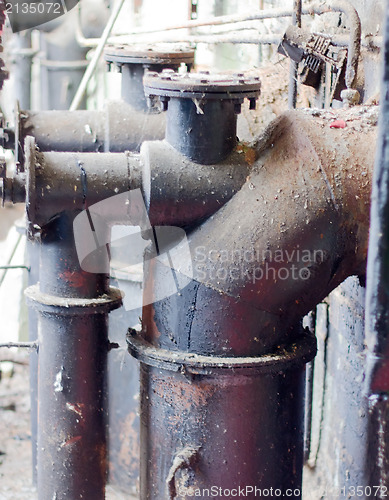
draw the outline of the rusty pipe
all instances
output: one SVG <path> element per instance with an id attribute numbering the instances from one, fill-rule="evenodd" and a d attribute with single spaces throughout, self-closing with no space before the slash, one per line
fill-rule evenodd
<path id="1" fill-rule="evenodd" d="M 40 252 L 40 283 L 27 289 L 26 293 L 29 304 L 38 311 L 39 350 L 38 359 L 38 412 L 37 461 L 38 495 L 40 500 L 79 498 L 91 498 L 103 500 L 105 496 L 106 468 L 106 429 L 107 413 L 105 401 L 106 391 L 106 366 L 109 347 L 108 336 L 108 312 L 122 305 L 119 291 L 109 288 L 108 274 L 88 274 L 80 268 L 73 237 L 73 213 L 64 213 L 42 228 Z"/>
<path id="2" fill-rule="evenodd" d="M 76 210 L 80 211 L 97 203 L 129 190 L 141 190 L 148 210 L 148 216 L 152 225 L 171 225 L 187 227 L 205 219 L 211 215 L 236 194 L 244 183 L 251 167 L 244 155 L 236 151 L 227 160 L 220 163 L 217 167 L 200 165 L 184 158 L 165 141 L 153 141 L 143 145 L 141 153 L 81 153 L 41 152 L 36 149 L 33 137 L 28 137 L 26 143 L 26 173 L 19 173 L 13 178 L 4 178 L 0 187 L 0 194 L 5 200 L 15 203 L 26 202 L 28 219 L 33 233 L 35 227 L 43 227 L 64 211 Z M 120 224 L 131 224 L 132 213 L 124 205 L 127 200 L 123 199 L 110 207 L 110 212 L 106 214 L 106 220 L 109 225 Z M 164 191 L 160 190 L 163 183 Z"/>
<path id="3" fill-rule="evenodd" d="M 366 309 L 367 375 L 365 385 L 365 391 L 369 401 L 369 428 L 368 451 L 365 464 L 369 486 L 377 485 L 381 486 L 378 496 L 383 499 L 389 476 L 389 443 L 388 438 L 389 394 L 389 346 L 388 323 L 388 272 L 387 268 L 388 256 L 389 224 L 389 187 L 388 174 L 389 170 L 388 155 L 389 107 L 389 5 L 386 1 L 386 16 L 383 49 L 383 69 L 381 85 L 381 105 L 379 131 L 372 198 L 370 235 L 367 274 Z"/>
<path id="4" fill-rule="evenodd" d="M 274 331 L 286 332 L 286 324 L 290 328 L 347 277 L 353 274 L 364 273 L 367 255 L 371 183 L 376 132 L 376 108 L 361 108 L 342 116 L 346 124 L 344 129 L 330 128 L 333 118 L 333 114 L 307 111 L 287 113 L 275 121 L 257 144 L 258 160 L 253 166 L 245 184 L 234 197 L 211 218 L 190 234 L 189 241 L 192 251 L 192 262 L 177 262 L 180 271 L 219 295 L 223 294 L 228 301 L 236 301 L 259 314 L 252 326 L 253 332 L 261 326 L 261 339 L 250 343 L 249 355 L 257 355 L 275 346 L 281 340 Z M 195 348 L 197 353 L 205 351 L 210 340 L 219 354 L 230 352 L 240 356 L 247 347 L 236 340 L 226 343 L 199 334 L 200 344 Z M 222 333 L 229 323 L 227 314 L 217 330 Z M 216 227 L 233 228 L 234 234 L 227 230 L 220 232 Z M 173 349 L 172 341 L 167 342 Z"/>
<path id="5" fill-rule="evenodd" d="M 132 151 L 139 151 L 142 141 L 163 139 L 165 131 L 165 115 L 142 112 L 134 109 L 123 101 L 111 101 L 106 104 L 104 110 L 100 111 L 81 110 L 75 111 L 21 111 L 16 113 L 17 141 L 22 146 L 26 137 L 30 135 L 34 137 L 41 151 L 117 152 Z M 10 131 L 9 138 L 3 147 L 9 149 L 15 149 L 15 134 Z"/>
<path id="6" fill-rule="evenodd" d="M 43 500 L 78 498 L 105 499 L 106 467 L 106 425 L 107 421 L 106 396 L 106 372 L 107 354 L 110 347 L 108 339 L 108 312 L 122 305 L 119 291 L 109 287 L 109 254 L 107 250 L 101 257 L 102 266 L 98 273 L 89 273 L 81 266 L 73 233 L 73 222 L 80 210 L 86 209 L 90 200 L 98 201 L 100 196 L 104 199 L 107 195 L 128 191 L 128 162 L 119 155 L 115 164 L 118 176 L 113 176 L 111 170 L 102 168 L 105 164 L 93 162 L 91 167 L 88 161 L 81 162 L 74 158 L 63 169 L 59 176 L 55 169 L 49 170 L 46 189 L 50 193 L 50 181 L 58 194 L 61 190 L 59 180 L 70 184 L 69 189 L 75 193 L 70 204 L 63 203 L 63 199 L 57 198 L 57 208 L 51 212 L 55 202 L 42 197 L 42 186 L 35 172 L 46 169 L 41 157 L 37 157 L 34 140 L 30 137 L 26 142 L 27 171 L 26 204 L 31 237 L 40 232 L 40 280 L 38 285 L 31 286 L 26 292 L 29 305 L 37 310 L 40 347 L 38 358 L 38 414 L 37 459 L 38 495 Z M 99 236 L 108 242 L 110 230 L 109 224 L 99 223 Z M 42 206 L 47 202 L 49 209 L 44 220 L 41 215 Z M 96 177 L 100 175 L 101 190 L 97 188 Z M 78 184 L 81 196 L 77 195 L 75 188 Z M 66 179 L 61 175 L 68 170 Z"/>
<path id="7" fill-rule="evenodd" d="M 142 169 L 141 156 L 134 154 L 42 153 L 37 150 L 33 137 L 26 139 L 26 156 L 25 173 L 19 173 L 13 183 L 6 182 L 3 187 L 6 191 L 11 183 L 10 198 L 17 192 L 14 202 L 21 201 L 23 186 L 31 234 L 41 232 L 41 269 L 39 286 L 29 288 L 27 294 L 30 304 L 38 310 L 40 338 L 42 348 L 39 357 L 39 389 L 40 393 L 38 435 L 38 489 L 41 500 L 88 497 L 103 498 L 105 479 L 105 416 L 104 403 L 106 354 L 108 346 L 107 335 L 107 312 L 120 304 L 120 296 L 107 288 L 108 260 L 104 272 L 94 275 L 80 268 L 73 236 L 73 219 L 77 213 L 112 196 L 142 187 L 141 178 L 157 178 L 171 175 L 170 195 L 178 194 L 179 203 L 172 209 L 171 214 L 179 214 L 187 197 L 193 196 L 192 214 L 180 215 L 183 224 L 188 224 L 195 217 L 204 218 L 232 196 L 244 182 L 247 166 L 239 159 L 235 165 L 226 164 L 207 176 L 203 166 L 177 158 L 174 169 L 171 162 L 172 148 L 163 142 L 158 150 L 151 142 L 148 157 L 155 164 Z M 123 203 L 104 217 L 105 233 L 113 223 L 129 223 L 127 205 Z M 156 214 L 159 210 L 160 193 L 153 188 L 149 190 L 148 199 Z M 205 193 L 214 189 L 214 201 L 205 207 Z M 195 179 L 202 188 L 192 191 Z M 85 381 L 85 386 L 79 383 L 80 375 Z M 98 234 L 105 242 L 110 237 Z"/>
<path id="8" fill-rule="evenodd" d="M 200 494 L 213 486 L 225 490 L 254 485 L 261 489 L 295 490 L 294 498 L 301 498 L 301 480 L 303 439 L 301 406 L 304 390 L 304 364 L 315 355 L 314 341 L 301 330 L 300 319 L 349 275 L 363 273 L 366 263 L 376 110 L 371 108 L 359 108 L 342 114 L 346 128 L 333 128 L 333 112 L 305 111 L 287 113 L 273 123 L 256 145 L 257 158 L 243 187 L 209 219 L 187 234 L 192 260 L 180 258 L 182 248 L 159 247 L 161 255 L 169 250 L 171 259 L 147 260 L 145 266 L 144 303 L 141 332 L 129 331 L 129 352 L 141 360 L 141 500 L 163 498 L 173 490 L 181 491 L 181 496 Z M 166 290 L 167 277 L 173 274 L 177 283 L 190 279 L 175 295 Z M 198 451 L 177 471 L 173 466 L 187 449 Z M 267 369 L 280 375 L 269 377 L 263 368 L 267 363 Z M 172 469 L 176 477 L 172 486 Z"/>
<path id="9" fill-rule="evenodd" d="M 22 151 L 25 137 L 32 135 L 42 151 L 119 152 L 128 150 L 138 151 L 143 141 L 160 139 L 164 138 L 165 118 L 164 113 L 149 112 L 142 81 L 145 70 L 160 72 L 167 68 L 178 70 L 181 64 L 186 64 L 189 70 L 194 63 L 194 50 L 185 46 L 147 45 L 149 44 L 111 47 L 106 52 L 105 57 L 109 68 L 115 65 L 122 74 L 122 100 L 118 102 L 107 102 L 103 111 L 64 111 L 36 112 L 15 110 L 15 130 L 7 130 L 4 147 L 17 150 L 17 161 L 22 161 Z"/>
<path id="10" fill-rule="evenodd" d="M 188 232 L 194 274 L 189 273 L 187 260 L 180 260 L 179 246 L 174 252 L 174 274 L 165 261 L 148 260 L 146 271 L 145 300 L 152 305 L 144 307 L 143 330 L 140 340 L 133 334 L 129 339 L 131 352 L 143 360 L 143 388 L 153 387 L 154 367 L 161 368 L 157 375 L 167 381 L 171 370 L 191 384 L 188 398 L 199 402 L 192 434 L 169 434 L 164 460 L 165 466 L 152 489 L 148 489 L 149 466 L 161 459 L 158 440 L 169 419 L 179 425 L 184 403 L 180 395 L 188 391 L 172 392 L 172 384 L 165 383 L 169 396 L 155 392 L 160 401 L 155 404 L 146 389 L 142 390 L 144 414 L 147 420 L 143 426 L 142 484 L 143 498 L 163 498 L 166 492 L 166 479 L 172 489 L 172 465 L 184 446 L 199 450 L 196 462 L 188 473 L 199 484 L 205 486 L 204 466 L 209 469 L 209 456 L 231 461 L 221 435 L 216 448 L 208 437 L 217 424 L 218 415 L 225 415 L 229 438 L 238 443 L 234 461 L 221 476 L 222 467 L 210 468 L 211 476 L 230 486 L 254 447 L 255 465 L 249 467 L 243 479 L 269 487 L 263 475 L 264 469 L 273 471 L 283 487 L 300 487 L 302 458 L 302 421 L 298 415 L 304 387 L 301 383 L 304 363 L 314 356 L 314 344 L 301 330 L 299 318 L 347 276 L 363 270 L 366 258 L 372 154 L 371 149 L 374 144 L 374 109 L 357 108 L 341 115 L 346 124 L 346 128 L 332 128 L 333 112 L 293 112 L 275 121 L 255 147 L 256 160 L 239 191 L 221 200 L 222 207 L 198 228 Z M 54 198 L 45 185 L 46 159 L 65 159 L 63 172 L 70 168 L 69 187 L 80 186 L 69 202 L 81 209 L 85 200 L 80 165 L 93 176 L 93 158 L 109 163 L 115 155 L 74 155 L 41 153 L 40 161 L 29 162 L 36 170 L 27 183 L 27 196 L 34 184 L 47 192 L 41 201 L 52 199 L 51 207 L 55 207 Z M 255 409 L 254 414 L 264 422 L 271 435 L 284 432 L 290 445 L 287 452 L 274 440 L 264 442 L 256 418 L 249 429 L 258 429 L 253 440 L 241 439 L 240 408 Z M 221 383 L 229 393 L 234 383 L 233 370 L 244 371 L 242 404 L 232 411 L 217 397 L 208 409 L 206 402 L 218 392 Z M 285 395 L 265 407 L 257 397 L 258 391 L 267 398 L 265 372 L 269 366 L 282 375 L 275 383 L 274 392 Z M 190 283 L 176 294 L 155 302 L 154 298 L 163 292 L 167 274 L 173 274 L 179 283 L 180 274 L 190 279 Z M 163 176 L 147 174 L 150 166 L 137 178 L 145 194 L 153 179 L 154 190 L 161 191 L 166 183 Z M 45 224 L 46 217 L 55 215 L 51 210 L 45 215 L 36 201 L 27 203 L 30 219 Z M 169 222 L 188 226 L 178 209 L 171 211 Z M 220 166 L 193 164 L 194 172 L 210 172 Z M 264 276 L 257 273 L 268 263 L 272 264 L 274 275 Z M 187 202 L 198 202 L 198 194 L 187 189 Z M 201 375 L 215 377 L 215 391 L 208 392 L 210 382 Z M 106 184 L 101 191 L 92 190 L 90 202 L 97 202 L 93 191 L 110 193 Z M 162 369 L 158 364 L 161 353 L 168 356 Z M 174 181 L 179 185 L 185 178 L 183 169 Z M 276 473 L 280 459 L 283 463 L 281 476 Z M 244 251 L 268 251 L 247 256 Z M 111 188 L 120 188 L 113 176 Z M 177 472 L 177 485 L 185 468 Z M 204 182 L 204 190 L 209 193 L 210 183 Z M 275 250 L 284 251 L 275 260 Z M 269 448 L 275 450 L 269 463 Z M 124 159 L 118 154 L 119 166 Z M 203 412 L 204 404 L 210 412 Z"/>

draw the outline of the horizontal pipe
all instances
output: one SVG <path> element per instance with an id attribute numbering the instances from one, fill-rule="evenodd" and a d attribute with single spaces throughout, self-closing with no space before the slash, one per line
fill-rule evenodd
<path id="1" fill-rule="evenodd" d="M 138 28 L 126 34 L 113 36 L 109 39 L 109 43 L 122 43 L 131 41 L 131 35 L 136 35 L 139 42 L 139 36 L 144 34 L 161 33 L 183 29 L 199 27 L 226 25 L 236 23 L 243 23 L 258 20 L 288 17 L 293 17 L 293 9 L 280 9 L 274 9 L 262 10 L 255 13 L 236 15 L 221 16 L 199 20 L 194 20 L 184 23 L 166 27 L 149 29 L 145 28 Z M 282 37 L 273 36 L 259 35 L 256 42 L 254 38 L 241 37 L 236 39 L 230 35 L 220 38 L 216 35 L 210 34 L 200 34 L 191 36 L 167 38 L 163 36 L 163 40 L 167 42 L 174 42 L 211 43 L 277 43 Z M 328 5 L 328 1 L 325 5 L 318 4 L 310 5 L 302 8 L 302 15 L 322 14 L 338 8 L 345 12 L 350 18 L 352 23 L 356 22 L 355 12 L 348 1 L 338 3 L 332 7 Z M 99 39 L 87 39 L 78 35 L 78 40 L 81 45 L 93 47 L 97 45 Z M 215 41 L 211 40 L 215 37 Z"/>
<path id="2" fill-rule="evenodd" d="M 259 34 L 245 35 L 232 32 L 216 35 L 210 34 L 185 35 L 179 36 L 181 35 L 172 36 L 168 38 L 164 38 L 164 42 L 175 43 L 179 42 L 213 44 L 231 43 L 236 44 L 265 44 L 269 45 L 273 44 L 278 45 L 282 39 L 283 35 L 271 34 L 257 35 Z"/>
<path id="3" fill-rule="evenodd" d="M 22 145 L 28 135 L 33 136 L 40 151 L 110 152 L 139 151 L 142 142 L 149 140 L 156 140 L 164 138 L 166 117 L 163 113 L 154 114 L 138 111 L 120 100 L 106 103 L 104 111 L 89 111 L 84 110 L 70 111 L 22 111 L 19 128 Z M 13 147 L 12 141 L 6 146 Z"/>
<path id="4" fill-rule="evenodd" d="M 236 194 L 244 183 L 251 167 L 244 156 L 236 151 L 226 160 L 215 166 L 208 166 L 195 163 L 184 157 L 165 141 L 144 142 L 141 149 L 142 167 L 142 187 L 150 221 L 152 226 L 171 225 L 182 227 L 198 224 L 205 218 L 210 216 Z"/>
<path id="5" fill-rule="evenodd" d="M 267 34 L 262 35 L 253 33 L 241 34 L 233 32 L 227 32 L 229 33 L 215 34 L 203 34 L 184 36 L 172 36 L 168 38 L 164 38 L 164 42 L 169 43 L 177 43 L 182 42 L 212 44 L 226 43 L 239 44 L 258 44 L 279 45 L 284 35 L 283 33 L 267 35 Z M 378 36 L 365 36 L 361 41 L 361 46 L 369 48 L 382 48 L 382 37 Z M 348 47 L 349 43 L 349 37 L 344 35 L 331 35 L 331 43 L 336 46 L 343 47 Z"/>
<path id="6" fill-rule="evenodd" d="M 27 174 L 26 189 L 26 195 L 27 213 L 30 224 L 42 227 L 64 211 L 81 211 L 97 203 L 129 190 L 141 187 L 141 172 L 139 155 L 127 153 L 62 153 L 58 152 L 42 153 L 36 151 L 34 139 L 29 136 L 26 141 L 26 170 Z M 124 217 L 126 220 L 128 210 L 124 199 L 119 203 L 112 205 L 112 212 L 109 216 L 109 221 L 119 223 Z"/>
<path id="7" fill-rule="evenodd" d="M 176 30 L 207 26 L 213 26 L 222 25 L 255 20 L 287 17 L 291 17 L 293 15 L 293 11 L 289 9 L 284 9 L 274 9 L 262 10 L 254 13 L 238 15 L 231 15 L 221 16 L 199 20 L 191 20 L 180 24 L 150 29 L 151 28 L 140 28 L 134 29 L 124 35 L 117 35 L 110 38 L 108 43 L 120 43 L 120 41 L 128 40 L 130 35 L 136 35 L 158 33 L 169 31 Z M 81 45 L 88 46 L 94 46 L 98 43 L 98 39 L 86 39 L 78 35 L 78 40 Z"/>
<path id="8" fill-rule="evenodd" d="M 33 350 L 37 350 L 38 348 L 38 343 L 36 342 L 9 342 L 7 343 L 0 343 L 0 348 L 24 348 Z"/>
<path id="9" fill-rule="evenodd" d="M 244 155 L 234 152 L 228 160 L 220 163 L 217 167 L 200 165 L 185 159 L 165 141 L 144 142 L 140 154 L 132 153 L 79 153 L 39 152 L 35 150 L 34 140 L 30 136 L 26 142 L 26 156 L 27 190 L 22 201 L 26 200 L 29 220 L 32 225 L 44 226 L 64 210 L 83 210 L 103 201 L 130 190 L 142 190 L 151 225 L 173 225 L 183 227 L 192 225 L 210 216 L 231 198 L 244 183 L 251 167 Z M 128 207 L 128 199 L 123 197 L 110 204 L 104 219 L 110 224 L 131 224 L 131 216 L 139 218 L 136 214 L 137 207 L 131 212 Z"/>

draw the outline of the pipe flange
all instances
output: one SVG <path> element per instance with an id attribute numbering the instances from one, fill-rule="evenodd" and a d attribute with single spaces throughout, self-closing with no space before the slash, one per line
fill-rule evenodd
<path id="1" fill-rule="evenodd" d="M 148 45 L 150 44 L 124 44 L 122 45 L 116 45 L 108 46 L 105 51 L 105 59 L 109 66 L 113 63 L 118 66 L 126 64 L 140 64 L 146 66 L 144 67 L 155 65 L 179 67 L 182 62 L 190 66 L 194 64 L 195 50 L 186 45 L 158 44 Z"/>
<path id="2" fill-rule="evenodd" d="M 315 357 L 317 350 L 316 338 L 308 329 L 304 330 L 301 337 L 294 343 L 265 355 L 252 357 L 232 357 L 206 356 L 179 351 L 171 351 L 156 347 L 144 340 L 140 332 L 130 328 L 127 334 L 128 352 L 144 364 L 158 368 L 190 375 L 207 375 L 222 374 L 227 375 L 239 373 L 245 374 L 262 373 L 278 373 L 297 366 L 301 366 L 309 362 Z"/>
<path id="3" fill-rule="evenodd" d="M 67 315 L 71 316 L 80 315 L 104 314 L 118 308 L 122 305 L 122 294 L 120 290 L 110 286 L 109 293 L 93 299 L 79 298 L 70 298 L 51 295 L 41 292 L 38 285 L 33 285 L 25 290 L 28 304 L 45 314 Z"/>
<path id="4" fill-rule="evenodd" d="M 245 97 L 250 99 L 250 109 L 255 109 L 255 104 L 260 94 L 261 88 L 260 78 L 243 73 L 223 74 L 211 73 L 207 71 L 196 73 L 188 73 L 184 74 L 165 69 L 161 74 L 150 72 L 146 73 L 143 81 L 144 85 L 145 94 L 150 98 L 157 96 L 164 98 L 177 98 L 207 100 L 234 100 L 241 103 Z"/>

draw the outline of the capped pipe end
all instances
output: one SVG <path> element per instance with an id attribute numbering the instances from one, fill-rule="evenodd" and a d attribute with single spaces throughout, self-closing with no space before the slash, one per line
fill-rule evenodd
<path id="1" fill-rule="evenodd" d="M 215 164 L 228 157 L 236 145 L 237 115 L 241 113 L 241 109 L 245 99 L 249 100 L 249 109 L 254 109 L 261 90 L 261 83 L 259 77 L 254 77 L 244 73 L 226 74 L 211 73 L 207 71 L 187 74 L 166 69 L 160 74 L 153 72 L 146 73 L 143 80 L 145 95 L 154 108 L 159 100 L 161 111 L 167 111 L 167 119 L 166 140 L 178 151 L 196 163 L 205 164 Z"/>

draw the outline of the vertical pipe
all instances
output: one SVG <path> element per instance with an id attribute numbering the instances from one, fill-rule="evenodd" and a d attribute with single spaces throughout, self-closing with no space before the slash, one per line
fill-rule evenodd
<path id="1" fill-rule="evenodd" d="M 25 31 L 14 35 L 14 46 L 12 54 L 12 73 L 14 80 L 13 88 L 14 94 L 14 98 L 18 100 L 22 109 L 31 109 L 31 79 L 32 57 L 33 55 L 31 45 L 31 30 L 27 30 Z"/>
<path id="2" fill-rule="evenodd" d="M 38 417 L 37 411 L 38 407 L 38 355 L 37 351 L 31 351 L 29 358 L 30 368 L 30 394 L 31 408 L 30 412 L 31 426 L 32 465 L 32 474 L 33 484 L 36 485 L 37 481 L 37 439 Z M 28 274 L 28 286 L 34 286 L 39 280 L 39 249 L 40 251 L 39 241 L 36 239 L 32 241 L 27 239 L 26 253 L 30 270 Z M 38 319 L 36 310 L 30 307 L 28 310 L 28 332 L 30 341 L 36 341 L 38 337 Z"/>
<path id="3" fill-rule="evenodd" d="M 40 284 L 27 290 L 27 296 L 39 312 L 38 326 L 39 338 L 38 401 L 38 500 L 53 500 L 86 499 L 101 500 L 105 499 L 106 465 L 106 421 L 105 386 L 107 355 L 109 346 L 107 321 L 109 310 L 120 305 L 120 299 L 109 291 L 108 274 L 90 274 L 82 270 L 79 265 L 73 235 L 73 214 L 63 214 L 42 228 L 40 264 Z"/>
<path id="4" fill-rule="evenodd" d="M 288 94 L 288 104 L 290 110 L 296 108 L 297 100 L 297 94 L 298 72 L 298 63 L 292 60 L 290 62 L 290 74 Z M 292 22 L 294 26 L 301 28 L 302 10 L 302 0 L 293 0 L 293 11 Z"/>
<path id="5" fill-rule="evenodd" d="M 389 2 L 386 1 L 386 17 L 385 40 L 383 48 L 383 76 L 381 92 L 381 110 L 373 188 L 367 278 L 366 305 L 366 338 L 368 349 L 368 366 L 367 387 L 370 405 L 370 425 L 367 462 L 366 467 L 369 481 L 372 486 L 378 486 L 387 487 L 389 479 L 389 363 Z M 386 496 L 382 487 L 379 498 Z"/>
<path id="6" fill-rule="evenodd" d="M 111 15 L 98 44 L 91 60 L 86 70 L 78 88 L 69 108 L 70 111 L 78 109 L 84 97 L 88 84 L 96 69 L 108 38 L 118 17 L 125 0 L 118 0 L 114 7 Z"/>

